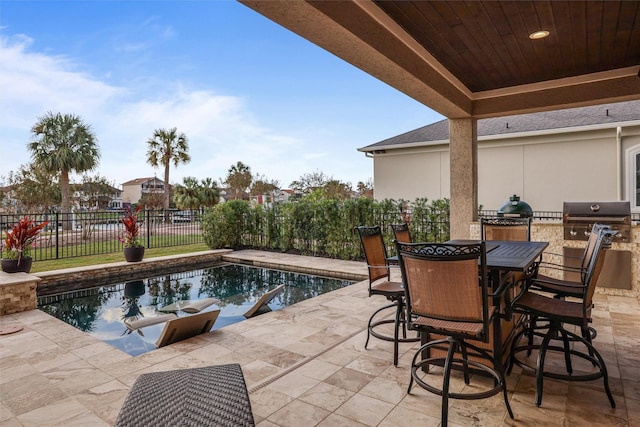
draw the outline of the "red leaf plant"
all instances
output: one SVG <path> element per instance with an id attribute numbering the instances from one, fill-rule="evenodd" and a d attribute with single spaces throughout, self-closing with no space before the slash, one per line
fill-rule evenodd
<path id="1" fill-rule="evenodd" d="M 134 212 L 129 205 L 126 209 L 125 213 L 120 220 L 125 228 L 123 237 L 119 237 L 119 241 L 123 243 L 124 247 L 139 247 L 143 246 L 138 238 L 139 233 L 142 226 L 142 222 L 138 220 L 138 215 L 144 206 L 140 204 L 136 208 Z"/>
<path id="2" fill-rule="evenodd" d="M 41 231 L 48 223 L 48 220 L 36 225 L 34 220 L 30 220 L 28 216 L 26 216 L 4 232 L 5 236 L 3 240 L 2 258 L 7 259 L 16 259 L 19 266 L 22 259 L 31 257 L 31 250 L 35 245 L 35 239 Z"/>

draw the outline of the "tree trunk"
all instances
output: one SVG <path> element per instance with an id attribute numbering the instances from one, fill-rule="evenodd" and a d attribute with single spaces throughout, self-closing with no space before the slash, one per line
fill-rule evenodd
<path id="1" fill-rule="evenodd" d="M 164 211 L 164 219 L 165 223 L 169 223 L 170 220 L 169 215 L 170 190 L 169 185 L 169 170 L 170 166 L 168 162 L 165 166 L 164 175 L 164 199 L 163 203 Z"/>
<path id="2" fill-rule="evenodd" d="M 72 230 L 70 201 L 69 192 L 69 170 L 61 170 L 60 178 L 61 194 L 62 225 L 63 230 Z"/>

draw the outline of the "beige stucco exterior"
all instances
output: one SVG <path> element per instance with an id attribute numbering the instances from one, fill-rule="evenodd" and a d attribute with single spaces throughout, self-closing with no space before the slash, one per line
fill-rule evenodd
<path id="1" fill-rule="evenodd" d="M 122 192 L 122 201 L 126 203 L 132 203 L 134 204 L 139 202 L 143 194 L 152 193 L 164 193 L 164 184 L 162 180 L 155 178 L 139 178 L 122 184 L 123 189 Z"/>
<path id="2" fill-rule="evenodd" d="M 561 211 L 563 201 L 606 200 L 628 200 L 627 190 L 629 173 L 625 156 L 629 149 L 640 146 L 640 125 L 622 127 L 618 138 L 618 127 L 589 127 L 517 134 L 495 137 L 480 137 L 478 144 L 478 204 L 485 209 L 498 209 L 512 194 L 517 194 L 537 211 Z M 374 154 L 374 195 L 377 200 L 386 198 L 412 200 L 418 197 L 426 197 L 430 200 L 450 197 L 450 174 L 448 141 L 437 141 L 398 148 L 387 148 Z"/>

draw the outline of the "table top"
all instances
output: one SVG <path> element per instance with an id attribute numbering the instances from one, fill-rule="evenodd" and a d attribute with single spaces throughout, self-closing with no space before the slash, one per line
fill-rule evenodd
<path id="1" fill-rule="evenodd" d="M 518 241 L 486 241 L 487 254 L 486 257 L 487 267 L 490 269 L 498 269 L 508 271 L 523 271 L 533 264 L 548 245 L 548 242 Z M 451 240 L 446 243 L 461 244 L 465 244 L 478 243 L 478 240 Z"/>

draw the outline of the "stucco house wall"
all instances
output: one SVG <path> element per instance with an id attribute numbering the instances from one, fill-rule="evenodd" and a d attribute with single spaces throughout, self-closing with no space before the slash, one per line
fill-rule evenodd
<path id="1" fill-rule="evenodd" d="M 126 203 L 130 203 L 134 204 L 139 202 L 143 194 L 150 193 L 159 193 L 164 192 L 164 182 L 156 177 L 152 177 L 150 178 L 137 178 L 126 182 L 122 184 L 122 201 Z"/>
<path id="2" fill-rule="evenodd" d="M 504 134 L 483 135 L 478 137 L 478 203 L 484 209 L 497 209 L 514 194 L 518 195 L 537 211 L 561 211 L 563 201 L 590 201 L 629 200 L 632 195 L 628 190 L 633 175 L 627 161 L 629 150 L 640 148 L 640 120 L 604 124 L 561 127 Z M 426 197 L 431 200 L 450 196 L 450 174 L 448 138 L 414 142 L 401 140 L 411 138 L 411 132 L 383 142 L 361 149 L 373 157 L 374 183 L 374 197 L 379 200 L 384 198 L 413 200 L 418 197 Z"/>

